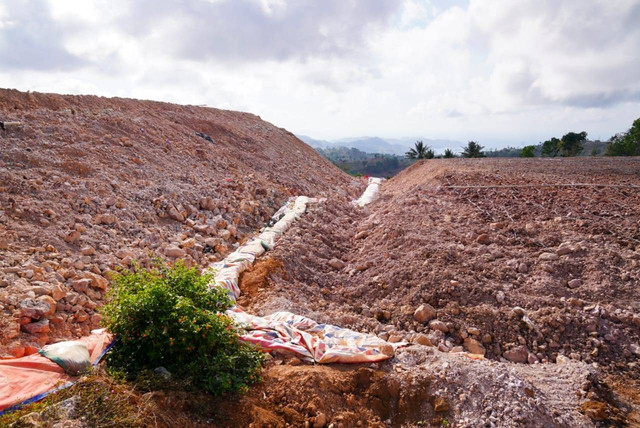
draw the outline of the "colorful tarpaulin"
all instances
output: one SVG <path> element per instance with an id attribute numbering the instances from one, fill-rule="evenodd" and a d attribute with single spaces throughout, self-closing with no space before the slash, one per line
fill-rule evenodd
<path id="1" fill-rule="evenodd" d="M 393 355 L 393 346 L 374 335 L 360 333 L 328 324 L 319 324 L 308 318 L 287 312 L 279 312 L 263 317 L 251 315 L 236 306 L 226 313 L 249 332 L 240 339 L 253 343 L 270 352 L 291 353 L 305 360 L 320 363 L 356 363 L 380 361 L 388 358 Z M 224 260 L 213 264 L 209 269 L 215 275 L 210 287 L 222 287 L 227 289 L 235 301 L 240 294 L 239 277 L 242 272 L 251 267 L 256 258 L 275 246 L 277 238 L 285 232 L 297 218 L 304 214 L 307 204 L 323 201 L 302 196 L 292 199 L 273 216 L 271 226 L 264 228 L 258 236 L 239 248 Z M 363 195 L 356 203 L 360 206 L 366 205 L 376 197 L 382 179 L 370 178 L 369 185 Z"/>
<path id="2" fill-rule="evenodd" d="M 70 386 L 77 378 L 67 375 L 60 365 L 42 355 L 36 353 L 25 357 L 0 360 L 0 412 L 18 404 L 26 404 L 40 399 L 59 388 Z M 77 340 L 87 345 L 89 351 L 91 363 L 96 365 L 112 344 L 112 336 L 103 329 L 93 331 L 91 335 Z"/>

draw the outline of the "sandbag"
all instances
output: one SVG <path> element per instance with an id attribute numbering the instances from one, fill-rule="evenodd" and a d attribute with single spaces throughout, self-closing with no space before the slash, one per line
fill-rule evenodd
<path id="1" fill-rule="evenodd" d="M 47 358 L 61 366 L 67 374 L 74 376 L 84 372 L 91 367 L 91 363 L 89 351 L 85 343 L 78 341 L 67 341 L 54 344 L 48 345 L 38 351 L 41 355 Z"/>

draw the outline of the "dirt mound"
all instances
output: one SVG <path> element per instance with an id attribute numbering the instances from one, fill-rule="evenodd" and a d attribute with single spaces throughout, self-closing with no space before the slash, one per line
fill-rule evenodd
<path id="1" fill-rule="evenodd" d="M 0 120 L 21 122 L 21 126 L 0 130 L 0 308 L 1 313 L 0 355 L 28 353 L 54 339 L 84 335 L 99 324 L 100 316 L 95 310 L 100 306 L 114 268 L 137 260 L 144 266 L 151 264 L 153 257 L 184 258 L 190 264 L 206 265 L 221 258 L 261 227 L 289 196 L 301 194 L 349 199 L 359 192 L 362 185 L 337 169 L 289 132 L 276 127 L 252 114 L 155 102 L 88 96 L 67 96 L 0 90 Z"/>
<path id="2" fill-rule="evenodd" d="M 311 210 L 282 241 L 271 256 L 282 261 L 286 275 L 275 273 L 252 309 L 261 314 L 286 309 L 326 322 L 374 333 L 387 340 L 429 343 L 442 352 L 470 351 L 495 361 L 546 367 L 543 363 L 564 363 L 570 359 L 597 366 L 638 391 L 640 342 L 640 291 L 640 228 L 640 180 L 640 159 L 564 159 L 560 160 L 473 160 L 433 161 L 417 164 L 384 185 L 379 199 L 362 211 L 332 201 Z M 613 394 L 622 403 L 632 403 L 634 394 L 619 387 Z M 632 404 L 613 405 L 620 413 L 609 420 L 613 423 L 632 409 Z"/>

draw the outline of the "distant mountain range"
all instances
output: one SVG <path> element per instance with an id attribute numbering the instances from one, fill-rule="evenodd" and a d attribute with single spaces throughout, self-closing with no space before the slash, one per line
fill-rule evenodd
<path id="1" fill-rule="evenodd" d="M 319 140 L 303 135 L 297 135 L 297 137 L 314 148 L 320 148 L 325 149 L 341 147 L 355 148 L 366 153 L 379 153 L 386 154 L 403 155 L 419 140 L 432 148 L 437 154 L 443 152 L 446 148 L 450 148 L 456 153 L 465 144 L 457 141 L 432 139 L 417 137 L 395 138 L 389 138 L 385 139 L 377 137 L 368 137 L 346 138 L 329 141 L 323 140 Z"/>

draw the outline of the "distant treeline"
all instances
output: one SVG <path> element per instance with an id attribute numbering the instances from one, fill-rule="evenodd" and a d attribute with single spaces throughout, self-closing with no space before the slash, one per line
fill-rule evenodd
<path id="1" fill-rule="evenodd" d="M 389 177 L 394 175 L 411 164 L 412 162 L 400 156 L 394 155 L 375 153 L 367 153 L 354 148 L 340 147 L 335 148 L 315 149 L 322 155 L 344 171 L 352 175 L 366 175 L 384 177 Z"/>

